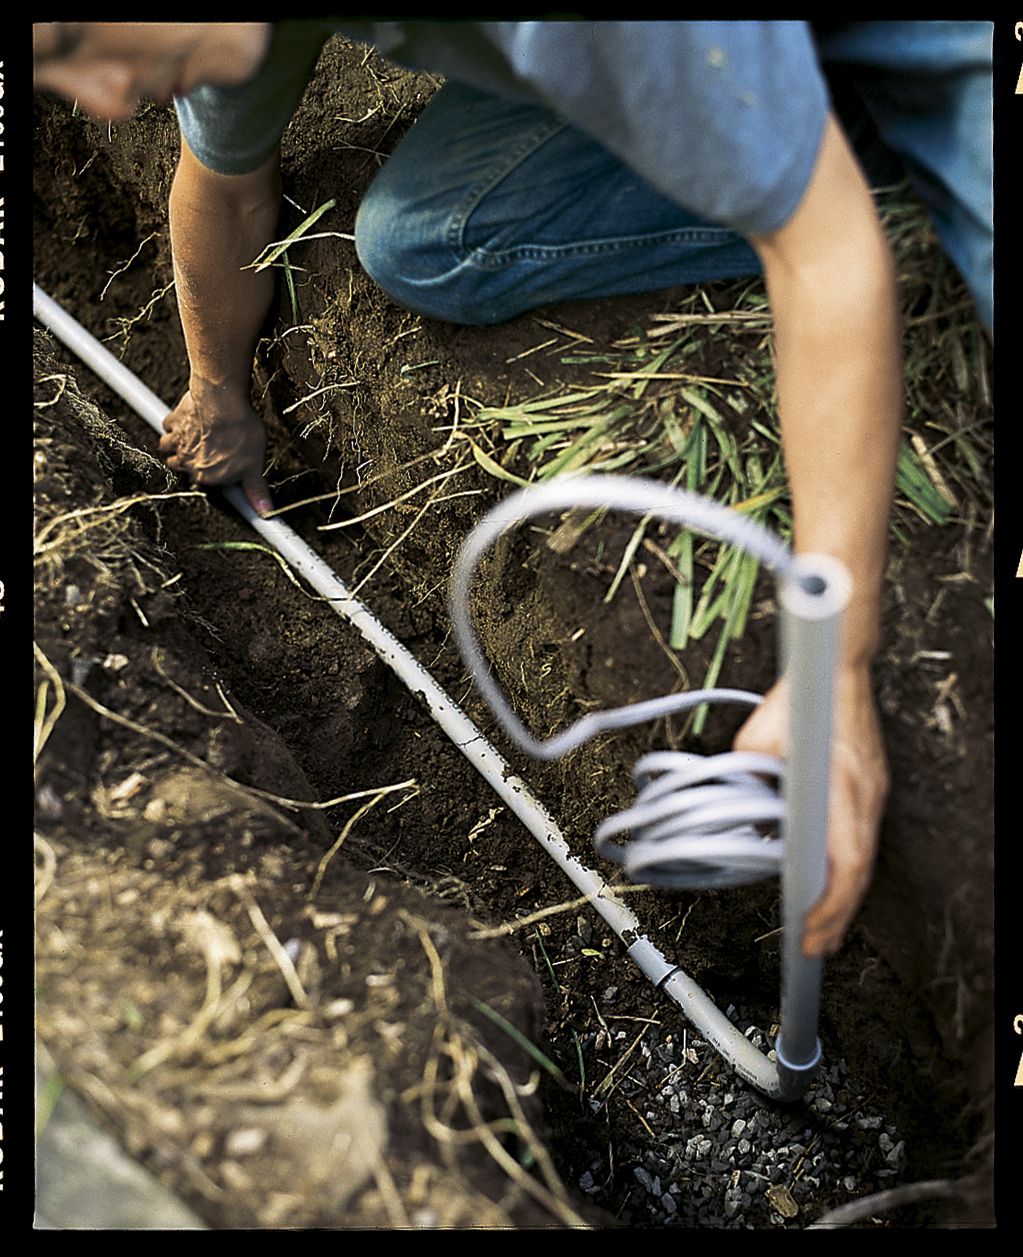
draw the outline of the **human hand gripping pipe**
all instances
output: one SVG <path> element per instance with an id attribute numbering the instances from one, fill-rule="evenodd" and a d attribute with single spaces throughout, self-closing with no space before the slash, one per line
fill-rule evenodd
<path id="1" fill-rule="evenodd" d="M 793 556 L 777 538 L 746 517 L 697 495 L 641 478 L 591 475 L 520 489 L 490 511 L 471 533 L 455 562 L 450 597 L 455 638 L 482 694 L 511 739 L 532 757 L 557 759 L 601 732 L 644 723 L 712 701 L 757 706 L 761 696 L 742 690 L 712 689 L 662 697 L 587 715 L 547 741 L 538 741 L 520 721 L 488 668 L 469 611 L 471 579 L 480 560 L 506 530 L 540 514 L 572 508 L 604 508 L 660 518 L 728 542 L 754 554 L 778 574 L 783 664 L 790 680 L 788 764 L 766 755 L 733 752 L 707 757 L 674 751 L 643 755 L 633 770 L 639 792 L 635 805 L 600 824 L 593 838 L 598 853 L 622 863 L 633 880 L 684 888 L 739 885 L 781 871 L 783 903 L 783 961 L 781 1030 L 772 1062 L 756 1051 L 681 968 L 662 974 L 660 953 L 650 957 L 641 939 L 628 949 L 642 969 L 681 1005 L 693 1022 L 742 1075 L 773 1097 L 796 1100 L 809 1083 L 821 1057 L 817 1029 L 822 961 L 802 955 L 801 942 L 806 914 L 823 893 L 827 870 L 827 815 L 834 680 L 840 618 L 850 596 L 851 582 L 845 567 L 830 556 Z M 782 837 L 765 838 L 758 826 L 780 821 Z M 762 775 L 783 781 L 784 800 Z M 614 841 L 626 830 L 634 835 L 629 843 Z"/>
<path id="2" fill-rule="evenodd" d="M 783 1015 L 784 1052 L 776 1045 L 777 1063 L 754 1048 L 686 973 L 669 961 L 644 933 L 640 921 L 598 874 L 572 855 L 557 823 L 481 732 L 410 653 L 297 534 L 278 520 L 260 518 L 237 487 L 223 491 L 232 506 L 338 614 L 350 623 L 411 691 L 422 698 L 436 722 L 625 943 L 628 953 L 652 982 L 666 993 L 743 1078 L 773 1099 L 796 1100 L 808 1086 L 819 1051 L 815 1031 L 820 962 L 805 962 L 783 984 L 783 1010 L 796 1003 L 813 1013 L 794 1024 Z M 820 860 L 806 871 L 806 884 L 790 892 L 788 873 L 782 883 L 786 902 L 786 975 L 794 966 L 790 953 L 798 960 L 802 918 L 790 904 L 795 895 L 809 906 L 823 887 L 823 819 L 827 803 L 818 796 L 821 782 L 826 781 L 827 737 L 818 735 L 830 724 L 829 651 L 833 651 L 835 623 L 849 581 L 840 572 L 809 567 L 801 584 L 796 565 L 781 544 L 734 513 L 695 498 L 722 527 L 721 535 L 744 544 L 732 528 L 766 546 L 765 560 L 788 578 L 783 580 L 783 603 L 790 601 L 800 625 L 789 633 L 787 651 L 807 671 L 812 651 L 819 675 L 794 689 L 809 712 L 798 738 L 809 744 L 799 770 L 794 745 L 788 768 L 789 819 L 787 845 L 790 854 L 801 840 L 794 832 L 792 816 L 810 813 L 821 821 L 816 833 L 808 833 L 806 845 L 817 850 Z M 34 285 L 34 315 L 158 433 L 170 408 L 39 287 Z M 527 748 L 538 745 L 518 722 L 489 678 L 465 610 L 464 598 L 475 563 L 500 532 L 525 515 L 515 495 L 486 517 L 460 554 L 454 583 L 459 639 L 498 714 L 504 704 L 512 738 Z M 564 490 L 591 492 L 606 506 L 610 487 L 637 495 L 627 509 L 648 511 L 634 503 L 648 491 L 674 503 L 687 496 L 655 484 L 593 476 L 587 480 L 555 486 L 565 506 Z M 592 722 L 607 718 L 615 728 L 704 702 L 705 692 L 632 705 L 630 718 L 614 723 L 616 712 L 583 719 L 568 734 L 588 726 L 588 737 L 598 730 Z M 733 690 L 736 702 L 757 703 L 757 696 Z M 821 707 L 811 689 L 829 691 Z M 746 760 L 737 771 L 759 771 Z M 797 791 L 792 782 L 802 778 L 807 783 Z M 539 500 L 530 498 L 530 514 Z M 813 640 L 803 648 L 803 634 Z"/>

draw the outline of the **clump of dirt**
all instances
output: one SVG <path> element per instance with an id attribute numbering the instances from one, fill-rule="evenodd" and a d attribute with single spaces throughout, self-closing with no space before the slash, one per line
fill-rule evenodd
<path id="1" fill-rule="evenodd" d="M 353 867 L 313 798 L 309 784 L 280 737 L 229 691 L 199 641 L 178 591 L 175 556 L 156 539 L 167 500 L 166 473 L 79 393 L 74 378 L 37 332 L 38 656 L 43 699 L 38 732 L 38 1027 L 67 1081 L 98 1107 L 129 1150 L 219 1226 L 506 1226 L 578 1222 L 539 1135 L 533 1059 L 517 1044 L 538 1038 L 539 994 L 535 978 L 505 942 L 470 942 L 466 919 L 440 901 Z M 346 822 L 410 794 L 412 783 L 395 792 L 355 791 Z M 528 1153 L 546 1172 L 535 1182 L 518 1165 Z M 186 493 L 178 506 L 195 509 L 197 496 Z"/>
<path id="2" fill-rule="evenodd" d="M 572 890 L 388 670 L 321 604 L 294 588 L 267 554 L 223 548 L 244 536 L 222 508 L 173 484 L 150 453 L 156 441 L 120 402 L 38 347 L 40 524 L 79 511 L 51 529 L 37 597 L 42 680 L 67 696 L 40 760 L 40 1030 L 68 1079 L 94 1102 L 128 1145 L 218 1225 L 566 1224 L 576 1215 L 546 1158 L 541 1118 L 516 1088 L 535 1061 L 478 1009 L 486 1003 L 543 1050 L 573 1087 L 544 1084 L 553 1159 L 566 1183 L 578 1184 L 610 1149 L 595 1202 L 616 1215 L 636 1188 L 630 1151 L 651 1139 L 641 1085 L 585 1112 L 629 1045 L 616 1032 L 677 1017 L 578 906 L 515 933 L 537 980 L 507 944 L 491 952 L 467 940 L 470 919 L 493 926 L 571 898 Z M 905 1136 L 907 1180 L 980 1174 L 973 1220 L 989 1218 L 992 942 L 990 545 L 985 520 L 917 530 L 893 553 L 878 688 L 895 783 L 875 882 L 850 941 L 826 970 L 821 1039 Z M 481 511 L 506 490 L 479 466 L 462 434 L 476 402 L 536 389 L 521 365 L 543 330 L 532 315 L 486 330 L 431 324 L 393 305 L 359 269 L 350 245 L 332 238 L 294 249 L 297 314 L 283 290 L 257 364 L 257 399 L 270 427 L 274 499 L 333 565 L 501 745 L 448 640 L 444 601 L 451 556 Z M 39 99 L 37 278 L 169 403 L 185 385 L 185 355 L 174 311 L 165 209 L 177 137 L 172 115 L 155 107 L 110 130 Z M 670 691 L 681 679 L 648 627 L 668 620 L 673 581 L 656 562 L 637 568 L 610 605 L 603 598 L 629 532 L 614 522 L 564 555 L 548 544 L 557 523 L 502 543 L 479 580 L 480 632 L 517 710 L 544 736 L 585 710 Z M 336 40 L 329 44 L 284 144 L 285 188 L 304 213 L 336 197 L 332 222 L 349 231 L 361 191 L 436 85 Z M 778 889 L 765 885 L 735 892 L 635 896 L 631 901 L 652 939 L 716 997 L 768 1027 L 777 1017 Z M 599 740 L 562 763 L 526 771 L 582 859 L 595 824 L 630 798 L 628 766 L 640 751 L 684 738 L 675 725 Z M 316 1150 L 356 1120 L 363 1178 L 341 1175 L 324 1197 L 274 1157 L 298 1136 Z M 556 319 L 602 344 L 673 302 L 671 293 L 559 307 Z M 745 638 L 728 660 L 728 684 L 762 690 L 774 679 L 774 600 L 764 582 Z M 385 795 L 346 832 L 363 799 L 325 810 L 282 804 L 328 799 L 412 780 L 419 785 Z M 714 715 L 695 749 L 723 749 L 735 724 Z M 708 338 L 704 371 L 719 375 L 729 347 Z M 702 677 L 708 648 L 699 645 L 681 666 Z M 543 385 L 553 388 L 568 369 L 545 357 Z M 328 1171 L 311 1150 L 305 1179 L 319 1185 Z M 402 496 L 439 473 L 452 473 L 427 495 Z M 346 840 L 318 880 L 322 858 L 342 831 Z M 535 981 L 544 997 L 543 1025 L 533 1023 Z M 802 1225 L 765 1211 L 759 1224 Z"/>

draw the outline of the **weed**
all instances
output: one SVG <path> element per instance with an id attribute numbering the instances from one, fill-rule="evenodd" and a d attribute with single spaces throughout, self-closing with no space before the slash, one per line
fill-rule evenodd
<path id="1" fill-rule="evenodd" d="M 648 324 L 605 347 L 545 319 L 536 320 L 569 340 L 560 363 L 590 372 L 580 386 L 498 406 L 481 406 L 462 426 L 476 462 L 493 477 L 521 486 L 570 472 L 621 472 L 654 476 L 733 507 L 787 539 L 791 537 L 791 509 L 777 422 L 774 371 L 768 336 L 772 323 L 760 279 L 728 285 L 729 307 L 716 310 L 704 288 L 691 290 L 677 311 L 651 315 Z M 902 542 L 914 520 L 940 526 L 961 517 L 962 508 L 991 509 L 991 471 L 989 346 L 958 281 L 943 262 L 920 206 L 901 188 L 883 195 L 881 210 L 898 264 L 906 329 L 905 364 L 906 392 L 905 431 L 898 458 L 892 534 Z M 743 636 L 757 583 L 756 559 L 681 532 L 663 549 L 646 537 L 649 516 L 633 530 L 604 600 L 613 600 L 640 546 L 653 546 L 676 579 L 669 644 L 676 652 L 721 624 L 704 685 L 715 684 L 730 644 Z M 556 532 L 556 550 L 567 551 L 604 512 L 596 511 L 583 520 L 574 512 Z M 721 359 L 712 342 L 729 337 L 727 370 L 712 374 L 697 368 L 701 361 Z M 699 592 L 694 579 L 698 566 L 708 570 Z M 557 343 L 544 339 L 529 355 Z M 698 733 L 705 712 L 699 712 L 693 726 Z"/>

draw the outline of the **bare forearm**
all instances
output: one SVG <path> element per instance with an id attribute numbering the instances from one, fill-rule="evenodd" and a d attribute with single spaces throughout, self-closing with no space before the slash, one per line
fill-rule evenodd
<path id="1" fill-rule="evenodd" d="M 215 391 L 247 403 L 251 370 L 257 339 L 274 295 L 273 272 L 245 269 L 274 237 L 280 208 L 280 182 L 277 157 L 249 176 L 220 176 L 201 166 L 183 142 L 181 159 L 171 191 L 170 222 L 178 305 L 190 363 L 192 391 Z"/>
<path id="2" fill-rule="evenodd" d="M 257 273 L 248 267 L 274 237 L 279 212 L 280 184 L 277 157 L 250 175 L 218 176 L 201 165 L 182 140 L 182 155 L 171 192 L 170 217 L 178 305 L 190 364 L 189 388 L 165 421 L 160 447 L 168 466 L 204 486 L 239 483 L 254 508 L 262 515 L 273 507 L 264 473 L 266 434 L 263 422 L 250 405 L 251 370 L 258 336 L 273 297 L 274 286 L 271 271 Z"/>
<path id="3" fill-rule="evenodd" d="M 854 594 L 844 633 L 842 658 L 847 665 L 865 665 L 876 652 L 889 516 L 900 432 L 902 381 L 899 326 L 891 255 L 868 193 L 843 146 L 828 158 L 836 168 L 835 178 L 846 182 L 846 201 L 809 204 L 800 209 L 825 246 L 801 256 L 785 246 L 764 251 L 768 285 L 775 325 L 778 402 L 793 505 L 795 546 L 798 551 L 828 553 L 842 559 L 853 577 Z"/>
<path id="4" fill-rule="evenodd" d="M 879 614 L 901 413 L 901 367 L 892 287 L 881 256 L 869 260 L 875 270 L 854 289 L 833 287 L 842 277 L 819 276 L 811 292 L 787 293 L 775 325 L 779 410 L 793 505 L 794 543 L 797 552 L 826 553 L 841 558 L 853 577 L 853 596 L 843 632 L 842 659 L 845 664 L 865 664 L 876 654 L 879 637 Z M 793 279 L 790 288 L 809 281 Z"/>
<path id="5" fill-rule="evenodd" d="M 869 192 L 838 125 L 829 118 L 812 180 L 794 216 L 776 235 L 755 242 L 763 260 L 774 320 L 779 413 L 792 498 L 796 550 L 834 555 L 847 566 L 853 581 L 852 601 L 845 618 L 832 733 L 828 837 L 829 873 L 825 894 L 806 919 L 802 943 L 808 956 L 836 951 L 865 892 L 875 856 L 888 779 L 881 729 L 871 689 L 869 664 L 879 645 L 879 614 L 890 509 L 900 431 L 902 380 L 899 330 L 892 259 Z M 736 748 L 785 755 L 788 742 L 788 698 L 784 678 L 739 732 Z"/>

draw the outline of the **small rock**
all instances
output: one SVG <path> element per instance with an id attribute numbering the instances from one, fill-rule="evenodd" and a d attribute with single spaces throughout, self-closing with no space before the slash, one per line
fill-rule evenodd
<path id="1" fill-rule="evenodd" d="M 253 1186 L 252 1180 L 242 1167 L 234 1161 L 224 1161 L 220 1167 L 220 1174 L 227 1186 L 232 1190 L 241 1192 L 251 1190 Z"/>
<path id="2" fill-rule="evenodd" d="M 161 798 L 153 798 L 146 803 L 143 812 L 143 818 L 150 823 L 158 823 L 163 821 L 167 812 L 167 804 L 165 799 Z"/>
<path id="3" fill-rule="evenodd" d="M 55 791 L 48 783 L 44 783 L 37 792 L 36 799 L 37 814 L 46 819 L 53 820 L 59 819 L 63 813 L 64 806 L 62 801 Z"/>
<path id="4" fill-rule="evenodd" d="M 788 1187 L 782 1184 L 775 1184 L 767 1189 L 766 1196 L 772 1207 L 784 1218 L 795 1218 L 799 1212 L 799 1207 Z"/>
<path id="5" fill-rule="evenodd" d="M 230 1132 L 227 1136 L 225 1144 L 225 1150 L 229 1156 L 237 1158 L 253 1155 L 261 1150 L 267 1141 L 268 1135 L 266 1131 L 261 1129 L 253 1128 L 241 1128 Z"/>
<path id="6" fill-rule="evenodd" d="M 322 1012 L 325 1018 L 329 1020 L 333 1020 L 345 1016 L 353 1011 L 355 1006 L 353 1000 L 341 997 L 331 1001 L 322 1008 Z"/>

